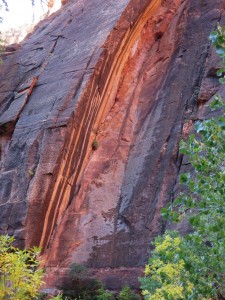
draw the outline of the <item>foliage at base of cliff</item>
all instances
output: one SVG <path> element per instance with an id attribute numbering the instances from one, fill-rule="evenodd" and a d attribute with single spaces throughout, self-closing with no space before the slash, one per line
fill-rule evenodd
<path id="1" fill-rule="evenodd" d="M 221 112 L 219 117 L 197 122 L 195 126 L 196 134 L 191 134 L 187 141 L 181 141 L 180 146 L 180 152 L 189 157 L 189 161 L 194 171 L 192 174 L 188 173 L 180 175 L 180 183 L 186 187 L 185 192 L 180 194 L 171 206 L 162 210 L 162 215 L 168 220 L 178 222 L 185 218 L 189 221 L 192 232 L 183 237 L 177 232 L 166 232 L 162 237 L 158 237 L 154 243 L 155 248 L 149 261 L 145 268 L 145 276 L 140 279 L 142 292 L 146 300 L 172 300 L 191 299 L 195 300 L 206 299 L 218 299 L 220 295 L 225 295 L 225 210 L 224 202 L 225 188 L 225 114 L 224 110 L 225 106 L 223 99 L 217 94 L 211 104 L 212 111 L 217 109 Z M 218 29 L 211 34 L 211 40 L 216 48 L 216 52 L 223 58 L 223 65 L 217 74 L 220 78 L 220 83 L 225 83 L 225 27 L 218 26 Z"/>
<path id="2" fill-rule="evenodd" d="M 28 300 L 33 299 L 37 296 L 40 288 L 43 283 L 42 279 L 44 274 L 42 269 L 38 267 L 39 263 L 36 259 L 39 252 L 39 249 L 35 247 L 29 251 L 16 248 L 12 245 L 14 238 L 7 236 L 0 236 L 0 299 L 24 300 Z"/>

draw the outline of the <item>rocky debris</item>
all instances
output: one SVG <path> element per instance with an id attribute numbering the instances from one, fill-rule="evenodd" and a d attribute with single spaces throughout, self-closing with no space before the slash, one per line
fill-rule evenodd
<path id="1" fill-rule="evenodd" d="M 20 45 L 15 43 L 16 44 L 12 44 L 7 46 L 6 45 L 4 51 L 7 53 L 11 53 L 17 51 L 19 49 Z"/>
<path id="2" fill-rule="evenodd" d="M 30 37 L 26 39 L 19 49 L 5 57 L 1 72 L 0 99 L 1 164 L 0 191 L 0 232 L 14 234 L 21 246 L 41 245 L 48 275 L 47 286 L 59 286 L 68 275 L 68 266 L 73 262 L 87 265 L 96 277 L 103 279 L 109 288 L 118 288 L 128 282 L 135 288 L 138 277 L 149 255 L 150 243 L 154 237 L 165 229 L 160 213 L 161 208 L 172 199 L 177 189 L 177 176 L 185 167 L 178 153 L 178 144 L 181 136 L 187 136 L 196 118 L 208 115 L 206 104 L 218 89 L 224 94 L 224 88 L 220 87 L 212 69 L 219 64 L 207 38 L 219 20 L 224 20 L 224 0 L 177 0 L 171 1 L 149 0 L 91 0 L 70 1 L 58 12 L 40 23 Z M 97 149 L 93 149 L 93 140 L 98 143 Z"/>

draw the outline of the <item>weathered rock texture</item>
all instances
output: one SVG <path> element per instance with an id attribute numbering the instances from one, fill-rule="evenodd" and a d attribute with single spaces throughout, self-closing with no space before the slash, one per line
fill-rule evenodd
<path id="1" fill-rule="evenodd" d="M 178 144 L 181 137 L 187 135 L 195 120 L 209 115 L 206 104 L 220 88 L 223 95 L 225 90 L 220 86 L 214 72 L 219 62 L 210 46 L 208 35 L 224 17 L 225 0 L 79 0 L 69 2 L 57 13 L 39 24 L 33 34 L 26 39 L 19 49 L 13 48 L 6 53 L 1 73 L 1 105 L 0 109 L 1 155 L 0 223 L 1 233 L 15 234 L 19 245 L 38 245 L 42 247 L 48 273 L 47 284 L 60 285 L 59 274 L 64 274 L 72 261 L 87 265 L 95 275 L 105 280 L 108 287 L 117 288 L 128 281 L 135 286 L 137 277 L 149 255 L 150 241 L 165 228 L 160 216 L 160 209 L 173 198 L 179 173 L 186 165 L 178 154 Z M 94 151 L 92 144 L 95 139 L 100 146 Z"/>

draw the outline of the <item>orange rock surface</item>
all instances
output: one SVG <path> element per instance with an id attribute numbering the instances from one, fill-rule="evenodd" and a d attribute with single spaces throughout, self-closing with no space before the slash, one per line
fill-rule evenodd
<path id="1" fill-rule="evenodd" d="M 223 96 L 224 91 L 214 73 L 219 61 L 212 49 L 208 37 L 218 21 L 224 22 L 224 0 L 119 0 L 80 0 L 67 2 L 58 12 L 41 22 L 20 47 L 13 48 L 4 55 L 4 63 L 1 67 L 0 130 L 1 155 L 0 196 L 0 233 L 14 234 L 20 246 L 41 245 L 48 275 L 46 281 L 48 286 L 60 286 L 68 274 L 69 265 L 73 262 L 86 265 L 94 275 L 105 281 L 107 287 L 116 289 L 129 282 L 133 287 L 137 286 L 137 279 L 149 255 L 150 243 L 156 235 L 163 232 L 166 225 L 161 221 L 160 209 L 171 200 L 176 192 L 178 173 L 187 167 L 178 151 L 178 143 L 183 136 L 187 136 L 195 120 L 208 116 L 207 103 L 219 89 Z M 99 146 L 92 147 L 94 140 Z"/>

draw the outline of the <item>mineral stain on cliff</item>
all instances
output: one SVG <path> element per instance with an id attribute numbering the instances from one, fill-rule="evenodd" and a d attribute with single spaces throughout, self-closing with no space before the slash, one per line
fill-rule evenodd
<path id="1" fill-rule="evenodd" d="M 109 287 L 117 288 L 126 281 L 135 286 L 137 276 L 148 258 L 150 241 L 166 227 L 160 216 L 160 209 L 173 198 L 179 171 L 183 169 L 182 158 L 178 153 L 179 139 L 190 130 L 193 120 L 208 113 L 204 106 L 219 89 L 218 80 L 213 74 L 212 66 L 217 64 L 208 36 L 217 23 L 224 21 L 225 0 L 175 0 L 171 1 L 155 0 L 91 0 L 69 1 L 58 12 L 41 22 L 19 48 L 4 57 L 4 63 L 1 67 L 0 100 L 0 141 L 1 145 L 0 206 L 0 232 L 14 234 L 20 246 L 41 245 L 46 264 L 49 285 L 60 285 L 58 274 L 65 273 L 72 262 L 84 264 L 92 270 L 93 274 L 103 279 Z M 98 141 L 99 147 L 95 152 L 92 146 L 94 140 Z"/>

